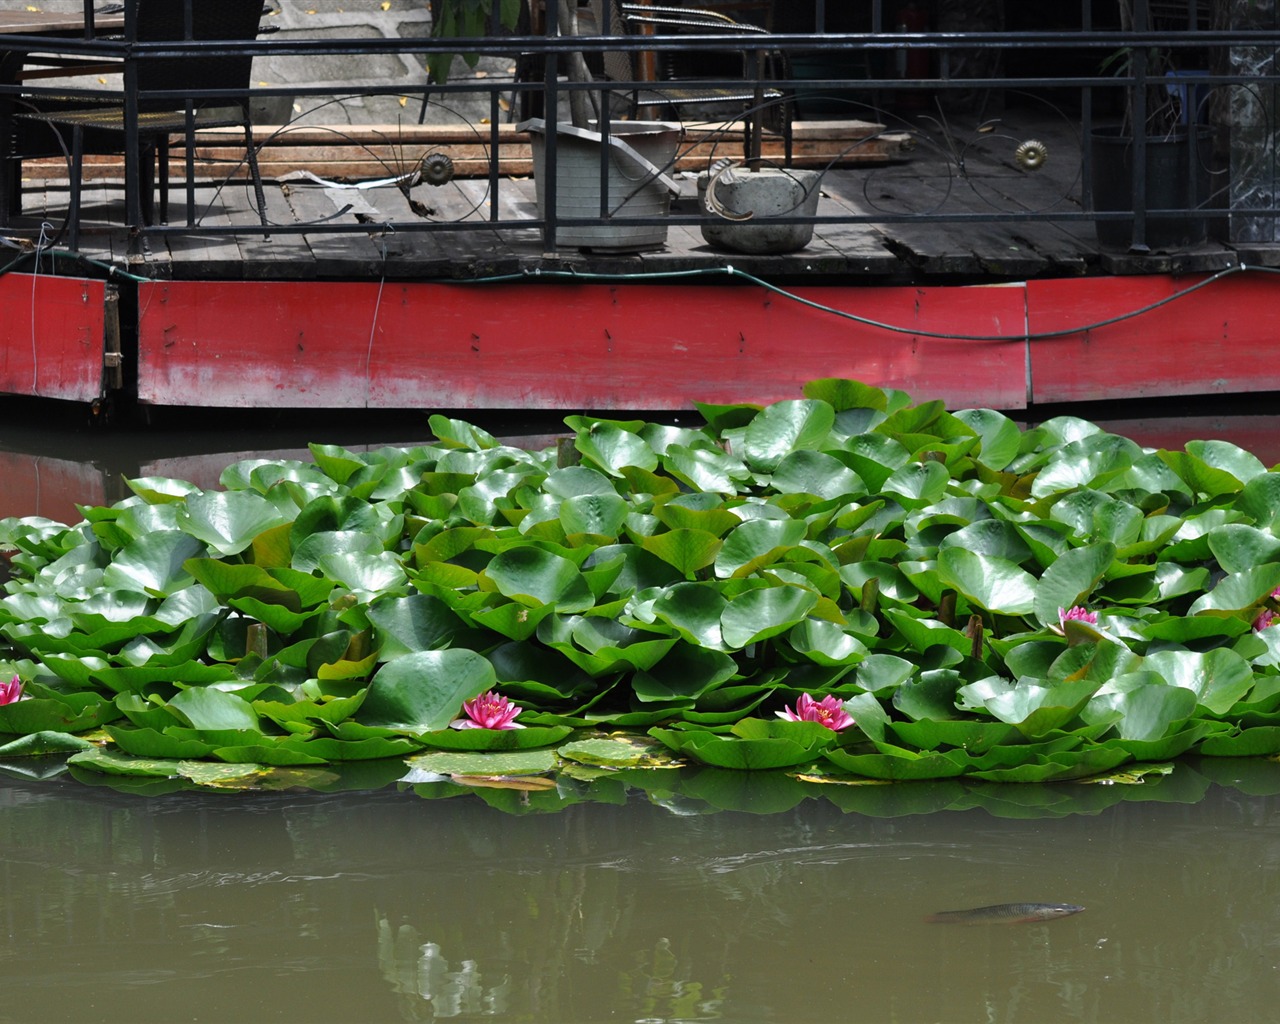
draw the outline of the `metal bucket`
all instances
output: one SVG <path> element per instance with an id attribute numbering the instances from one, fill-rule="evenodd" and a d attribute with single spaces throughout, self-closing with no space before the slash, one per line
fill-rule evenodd
<path id="1" fill-rule="evenodd" d="M 608 215 L 625 218 L 666 217 L 672 195 L 679 194 L 679 186 L 668 176 L 681 136 L 682 126 L 673 123 L 620 121 L 610 124 L 607 185 Z M 601 147 L 604 137 L 599 133 L 562 123 L 556 125 L 556 219 L 599 219 L 601 211 Z M 666 243 L 667 224 L 634 224 L 613 222 L 578 226 L 556 226 L 556 244 L 581 248 L 634 251 L 660 248 Z M 517 127 L 530 133 L 538 215 L 545 216 L 545 158 L 547 125 L 542 119 L 529 119 Z"/>

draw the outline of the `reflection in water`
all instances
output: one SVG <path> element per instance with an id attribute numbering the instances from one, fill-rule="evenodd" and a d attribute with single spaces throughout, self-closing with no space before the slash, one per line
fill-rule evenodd
<path id="1" fill-rule="evenodd" d="M 483 1019 L 584 1024 L 607 1021 L 862 1022 L 1212 1022 L 1268 1020 L 1280 991 L 1277 879 L 1280 868 L 1280 797 L 1246 792 L 1280 790 L 1280 765 L 1271 763 L 1242 789 L 1212 785 L 1201 803 L 1119 803 L 1095 814 L 1031 820 L 972 810 L 888 818 L 867 817 L 815 799 L 775 814 L 676 815 L 636 796 L 623 805 L 576 804 L 552 815 L 510 816 L 471 797 L 424 801 L 407 789 L 343 794 L 178 794 L 144 799 L 72 784 L 12 782 L 0 789 L 0 910 L 9 939 L 0 956 L 1 1021 L 415 1021 Z M 1074 902 L 1087 912 L 1049 924 L 948 928 L 923 923 L 936 910 L 1019 901 Z"/>

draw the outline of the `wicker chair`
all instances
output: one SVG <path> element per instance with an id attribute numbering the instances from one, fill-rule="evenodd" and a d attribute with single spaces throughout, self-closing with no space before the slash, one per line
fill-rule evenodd
<path id="1" fill-rule="evenodd" d="M 723 104 L 743 109 L 746 128 L 744 146 L 748 160 L 758 158 L 759 128 L 765 125 L 783 137 L 786 165 L 791 164 L 793 103 L 791 92 L 775 86 L 761 87 L 760 80 L 787 81 L 792 77 L 786 52 L 768 45 L 772 20 L 772 3 L 749 3 L 727 4 L 720 8 L 696 8 L 614 2 L 629 32 L 651 31 L 693 34 L 758 35 L 762 46 L 740 52 L 742 87 L 721 87 L 703 86 L 681 66 L 676 54 L 667 54 L 658 69 L 657 82 L 636 91 L 635 107 L 666 107 L 683 119 L 685 112 Z M 755 14 L 755 21 L 737 20 L 731 14 Z"/>
<path id="2" fill-rule="evenodd" d="M 247 160 L 261 222 L 267 227 L 265 199 L 252 133 L 249 104 L 252 56 L 234 53 L 176 58 L 136 57 L 138 100 L 137 126 L 141 213 L 145 224 L 154 223 L 156 182 L 155 169 L 159 163 L 160 222 L 167 220 L 169 151 L 172 137 L 195 129 L 238 126 L 244 128 Z M 77 247 L 84 153 L 126 153 L 126 113 L 123 93 L 109 93 L 110 102 L 85 103 L 68 108 L 67 103 L 30 97 L 30 111 L 17 115 L 38 130 L 70 131 L 70 246 Z M 189 0 L 192 20 L 189 36 L 186 25 L 187 0 L 132 0 L 136 5 L 136 36 L 139 43 L 188 40 L 252 40 L 258 33 L 263 0 Z M 243 90 L 243 96 L 203 98 L 197 94 L 207 90 Z M 161 92 L 191 92 L 185 102 L 151 95 Z"/>
<path id="3" fill-rule="evenodd" d="M 742 86 L 726 88 L 702 85 L 675 60 L 663 59 L 654 70 L 656 81 L 647 81 L 641 71 L 642 54 L 619 50 L 587 55 L 589 70 L 602 82 L 631 83 L 627 88 L 606 91 L 608 106 L 613 117 L 635 117 L 643 108 L 661 108 L 678 117 L 715 106 L 732 106 L 744 111 L 746 124 L 744 148 L 748 160 L 756 156 L 756 125 L 765 125 L 783 137 L 787 165 L 791 164 L 793 103 L 790 90 L 756 84 L 762 79 L 788 81 L 791 77 L 787 54 L 767 44 L 772 0 L 746 0 L 717 9 L 622 3 L 618 0 L 580 0 L 580 33 L 585 34 L 629 35 L 648 32 L 759 35 L 763 46 L 741 53 Z M 542 115 L 542 92 L 521 90 L 512 106 L 518 119 Z M 529 53 L 517 60 L 516 82 L 541 81 L 542 59 Z M 738 21 L 729 14 L 755 13 L 754 21 Z"/>

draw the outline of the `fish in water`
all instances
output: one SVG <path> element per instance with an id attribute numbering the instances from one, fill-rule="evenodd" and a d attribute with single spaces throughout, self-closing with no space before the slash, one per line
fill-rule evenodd
<path id="1" fill-rule="evenodd" d="M 925 918 L 925 923 L 950 923 L 971 925 L 1033 923 L 1050 921 L 1082 912 L 1085 907 L 1071 904 L 1026 902 L 995 905 L 963 910 L 938 912 Z"/>

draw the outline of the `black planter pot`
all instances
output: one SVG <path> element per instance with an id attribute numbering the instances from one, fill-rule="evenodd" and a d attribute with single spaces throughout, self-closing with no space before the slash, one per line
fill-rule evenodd
<path id="1" fill-rule="evenodd" d="M 1210 193 L 1211 131 L 1202 125 L 1192 136 L 1184 131 L 1173 136 L 1148 139 L 1145 177 L 1146 209 L 1151 210 L 1203 209 Z M 1098 128 L 1092 134 L 1092 186 L 1094 211 L 1134 211 L 1134 200 L 1132 163 L 1135 143 L 1132 137 L 1120 134 L 1120 128 Z M 1177 250 L 1204 243 L 1208 235 L 1208 220 L 1206 216 L 1186 218 L 1166 216 L 1147 216 L 1145 243 L 1150 250 Z M 1095 222 L 1099 242 L 1103 247 L 1130 250 L 1133 240 L 1133 221 L 1133 217 Z M 1190 151 L 1193 137 L 1196 148 L 1194 167 Z"/>

